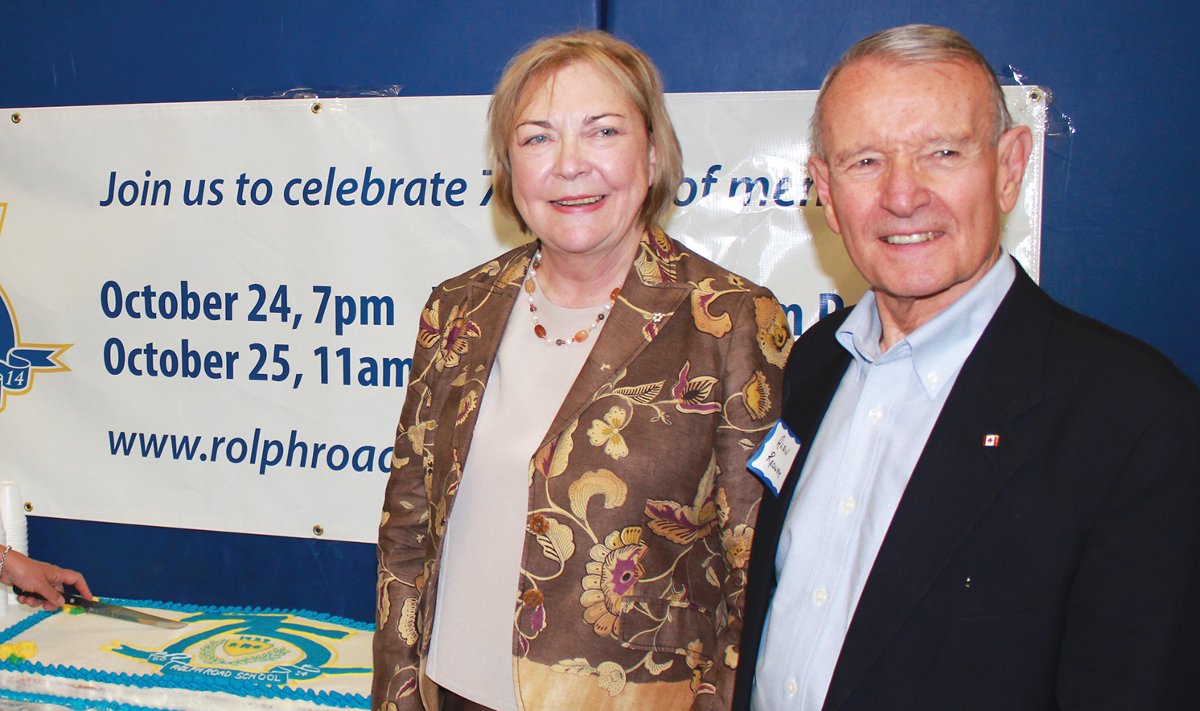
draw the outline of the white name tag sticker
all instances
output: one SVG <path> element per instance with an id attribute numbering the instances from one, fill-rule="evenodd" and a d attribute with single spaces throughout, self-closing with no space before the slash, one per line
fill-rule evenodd
<path id="1" fill-rule="evenodd" d="M 778 496 L 780 489 L 790 470 L 795 459 L 801 448 L 801 441 L 781 419 L 773 427 L 748 462 L 747 469 L 759 477 L 774 495 Z"/>

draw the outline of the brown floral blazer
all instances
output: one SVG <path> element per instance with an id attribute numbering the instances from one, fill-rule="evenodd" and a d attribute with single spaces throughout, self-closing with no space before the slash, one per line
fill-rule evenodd
<path id="1" fill-rule="evenodd" d="M 692 253 L 657 229 L 644 235 L 636 259 L 594 347 L 530 464 L 527 525 L 519 586 L 510 593 L 514 602 L 513 655 L 517 702 L 526 709 L 727 709 L 730 704 L 740 634 L 746 569 L 762 485 L 746 468 L 746 460 L 778 417 L 782 372 L 792 341 L 782 309 L 771 293 Z M 435 609 L 441 547 L 492 362 L 536 244 L 530 243 L 438 286 L 422 312 L 408 391 L 396 434 L 394 467 L 386 490 L 378 547 L 379 568 L 373 706 L 378 709 L 438 709 L 438 689 L 423 673 Z"/>

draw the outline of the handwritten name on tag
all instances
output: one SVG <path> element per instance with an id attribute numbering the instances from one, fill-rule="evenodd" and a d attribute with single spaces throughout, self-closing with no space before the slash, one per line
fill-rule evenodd
<path id="1" fill-rule="evenodd" d="M 760 478 L 773 494 L 777 496 L 801 447 L 800 440 L 781 419 L 773 427 L 748 462 L 747 469 Z"/>

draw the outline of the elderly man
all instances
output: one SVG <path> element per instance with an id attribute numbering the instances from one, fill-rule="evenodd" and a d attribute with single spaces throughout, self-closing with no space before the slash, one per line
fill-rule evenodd
<path id="1" fill-rule="evenodd" d="M 799 340 L 788 363 L 783 420 L 799 444 L 777 496 L 765 496 L 755 534 L 736 705 L 758 709 L 1195 709 L 1199 695 L 1182 689 L 1197 671 L 1200 540 L 1200 399 L 1195 386 L 1154 349 L 1052 302 L 1005 252 L 1000 243 L 1001 219 L 1016 203 L 1032 141 L 1027 127 L 1012 126 L 998 83 L 980 53 L 953 30 L 906 25 L 857 43 L 829 73 L 817 102 L 809 167 L 829 222 L 872 289 L 856 307 L 821 321 Z"/>

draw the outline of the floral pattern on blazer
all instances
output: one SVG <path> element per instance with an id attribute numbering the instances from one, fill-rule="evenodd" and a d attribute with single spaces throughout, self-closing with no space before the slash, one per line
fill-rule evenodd
<path id="1" fill-rule="evenodd" d="M 792 341 L 783 311 L 772 294 L 693 253 L 657 229 L 643 236 L 637 257 L 593 349 L 530 463 L 528 513 L 519 588 L 514 591 L 513 657 L 516 699 L 522 708 L 728 709 L 740 636 L 746 569 L 762 485 L 746 468 L 746 460 L 778 418 L 782 372 Z M 423 673 L 436 604 L 440 550 L 492 362 L 536 244 L 527 244 L 437 287 L 422 312 L 410 383 L 396 435 L 394 467 L 386 491 L 380 531 L 373 705 L 380 709 L 438 709 L 438 689 Z"/>

